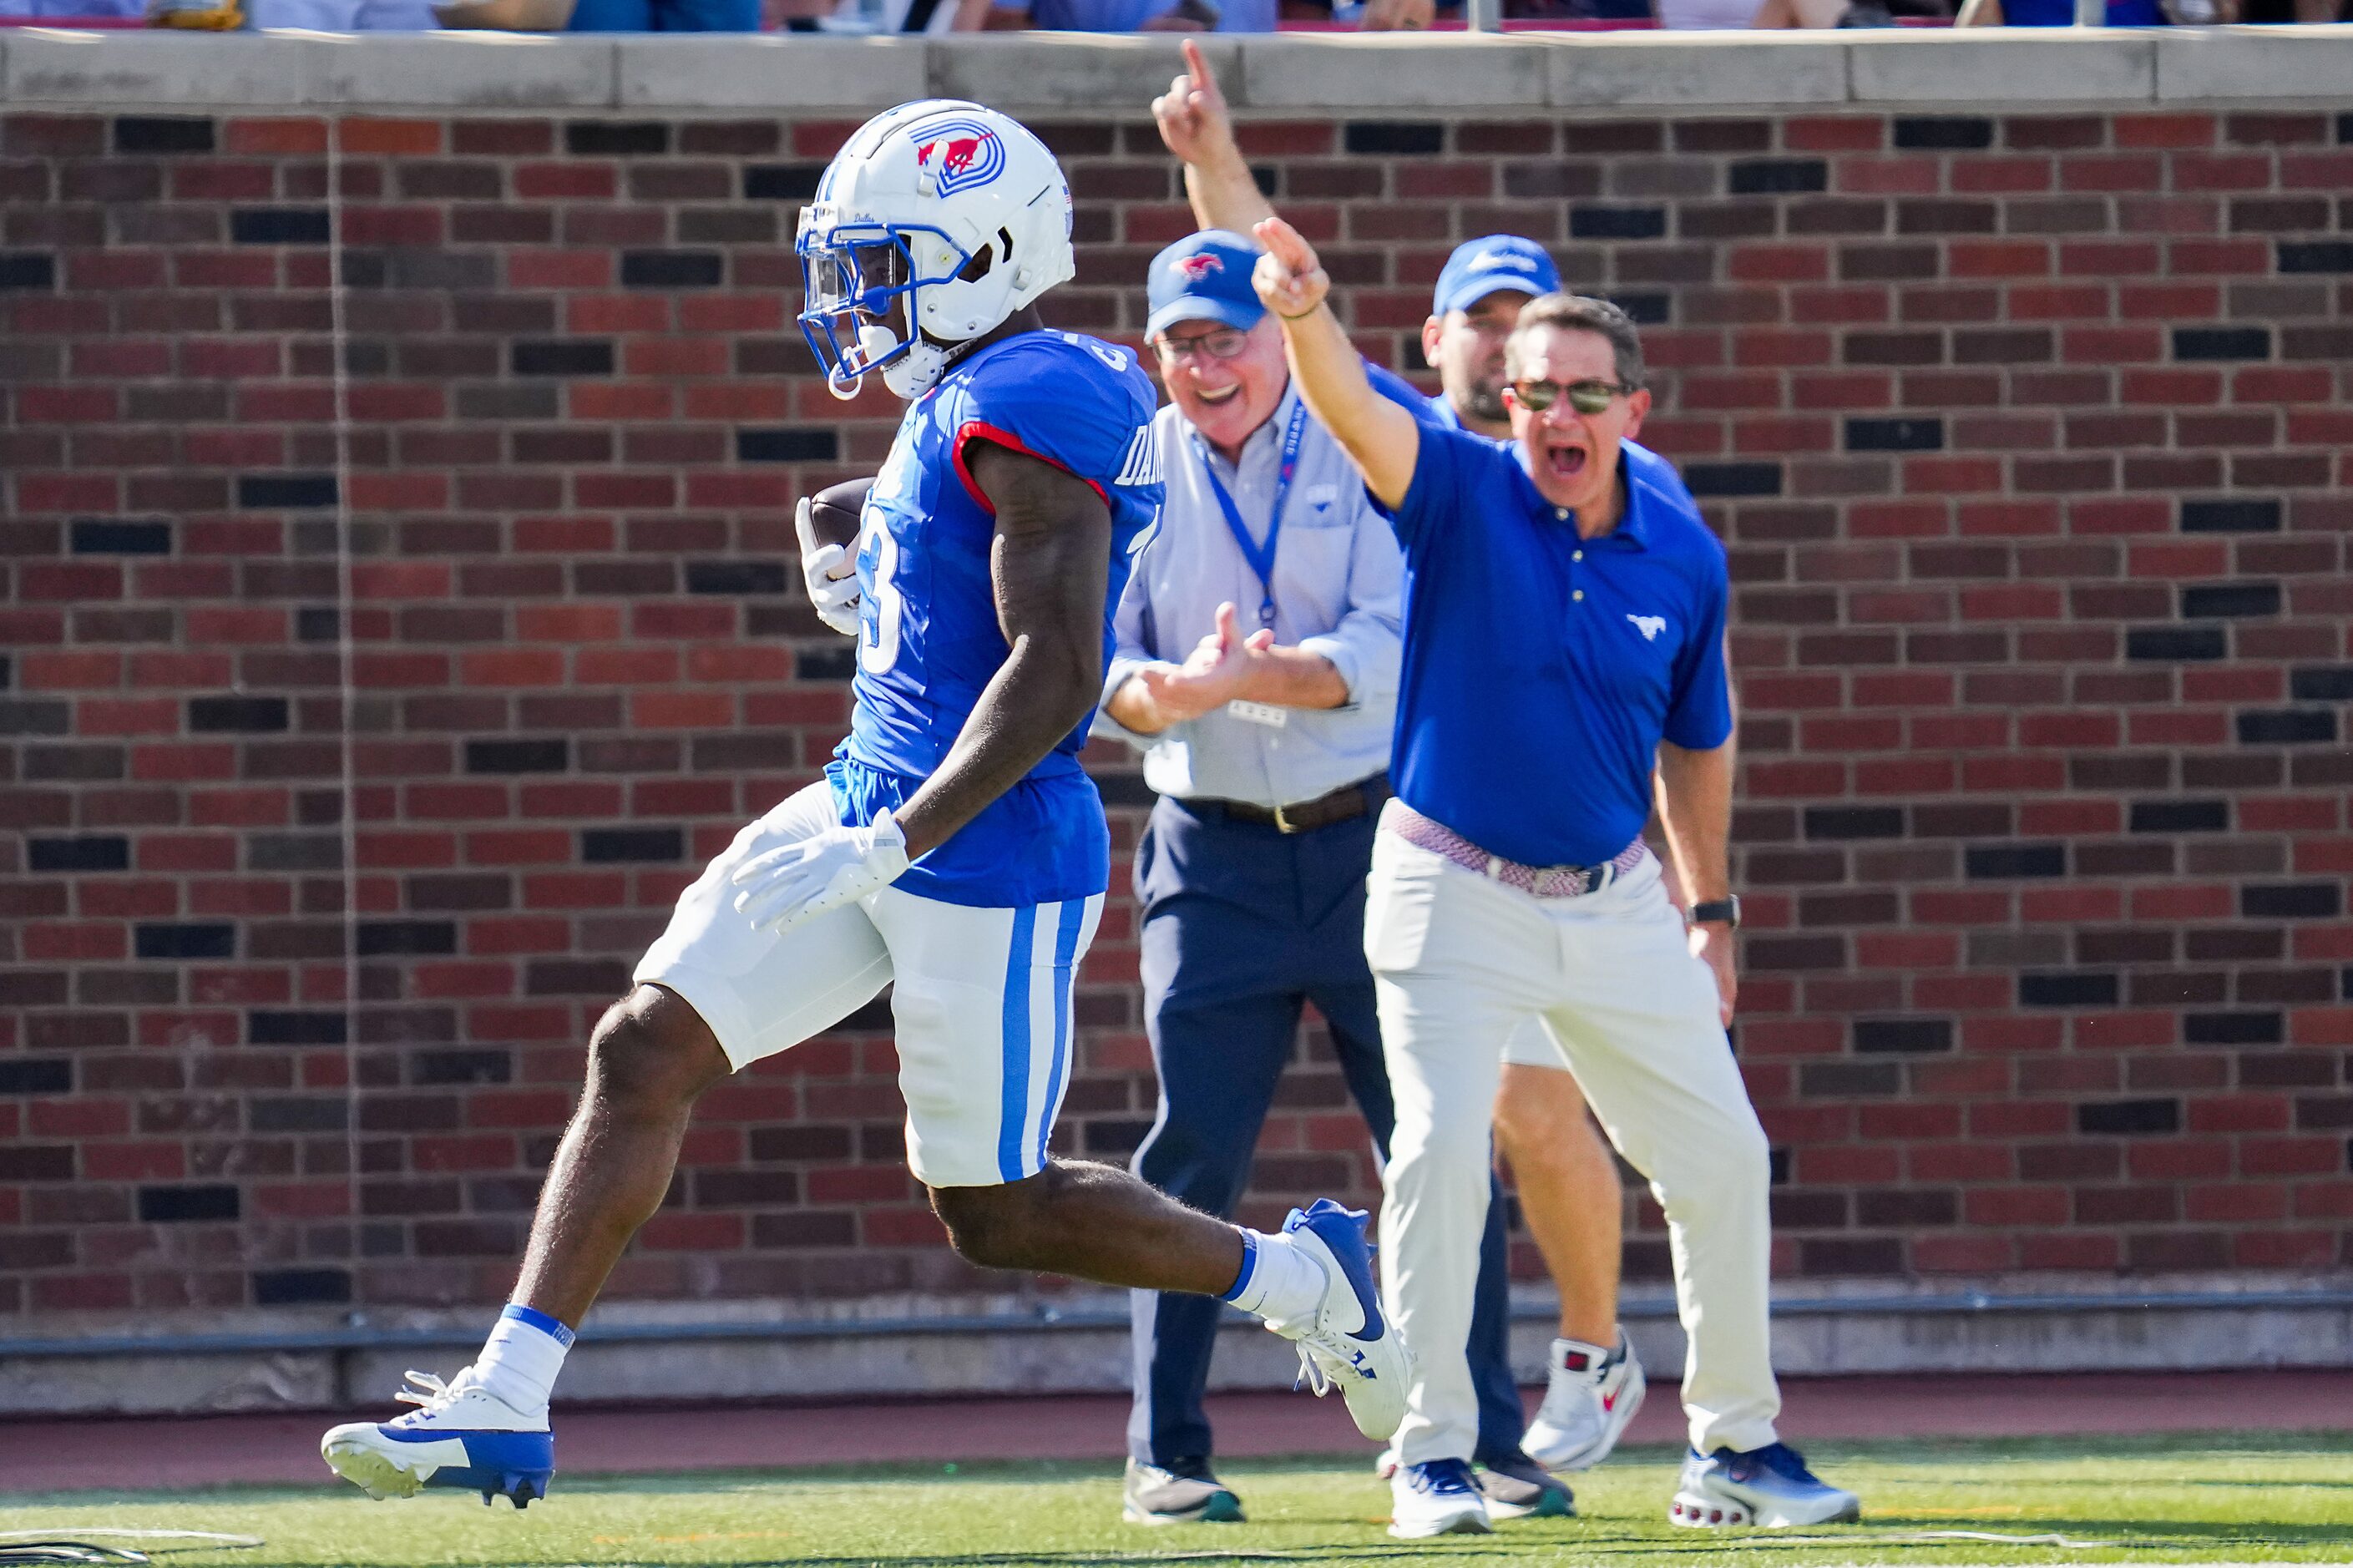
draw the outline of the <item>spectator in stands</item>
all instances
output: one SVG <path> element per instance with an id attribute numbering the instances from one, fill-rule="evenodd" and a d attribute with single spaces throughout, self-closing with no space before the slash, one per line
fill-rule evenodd
<path id="1" fill-rule="evenodd" d="M 998 5 L 987 14 L 989 30 L 1035 29 L 1092 32 L 1187 32 L 1265 33 L 1274 31 L 1282 20 L 1352 19 L 1349 8 L 1336 10 L 1327 0 L 1028 0 L 1028 4 Z M 1429 27 L 1436 13 L 1438 0 L 1364 0 L 1352 17 L 1363 30 L 1413 30 Z M 1641 3 L 1638 0 L 1604 0 L 1608 3 Z M 1448 5 L 1459 7 L 1460 0 L 1445 0 Z"/>
<path id="2" fill-rule="evenodd" d="M 1957 26 L 2070 26 L 2075 23 L 2075 0 L 1966 0 L 1954 25 Z M 2158 0 L 2105 0 L 2105 26 L 2148 26 L 2167 25 L 2168 18 Z"/>
<path id="3" fill-rule="evenodd" d="M 762 30 L 762 0 L 576 0 L 566 31 L 586 33 L 650 32 L 757 32 Z"/>

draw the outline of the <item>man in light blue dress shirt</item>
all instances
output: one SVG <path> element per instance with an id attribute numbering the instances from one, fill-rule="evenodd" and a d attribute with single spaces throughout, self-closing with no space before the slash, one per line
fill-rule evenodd
<path id="1" fill-rule="evenodd" d="M 1366 880 L 1388 761 L 1399 671 L 1401 558 L 1391 529 L 1369 505 L 1354 465 L 1291 391 L 1279 333 L 1249 287 L 1258 247 L 1238 235 L 1208 230 L 1167 247 L 1152 264 L 1147 335 L 1172 398 L 1152 426 L 1167 491 L 1159 529 L 1141 552 L 1119 607 L 1098 730 L 1145 749 L 1145 779 L 1161 797 L 1136 853 L 1141 968 L 1162 1100 L 1134 1167 L 1147 1182 L 1209 1213 L 1229 1215 L 1243 1196 L 1260 1131 L 1310 1002 L 1326 1021 L 1339 1068 L 1383 1154 L 1394 1118 L 1363 942 Z M 1236 1520 L 1240 1500 L 1215 1479 L 1202 1398 L 1219 1321 L 1218 1303 L 1139 1291 L 1135 1299 L 1135 1391 L 1124 1511 L 1139 1523 Z M 1491 1508 L 1500 1516 L 1567 1511 L 1569 1493 L 1519 1450 L 1525 1422 L 1505 1354 L 1506 1272 L 1500 1203 L 1482 1246 L 1482 1304 L 1472 1351 L 1480 1394 L 1480 1454 Z"/>

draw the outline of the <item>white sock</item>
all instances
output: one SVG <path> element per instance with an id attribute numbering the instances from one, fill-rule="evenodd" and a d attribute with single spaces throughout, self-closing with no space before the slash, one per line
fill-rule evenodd
<path id="1" fill-rule="evenodd" d="M 1283 1322 L 1312 1314 L 1325 1294 L 1328 1280 L 1323 1263 L 1298 1247 L 1289 1237 L 1257 1232 L 1239 1226 L 1244 1243 L 1245 1258 L 1240 1276 L 1222 1299 L 1271 1321 Z"/>
<path id="2" fill-rule="evenodd" d="M 474 1364 L 475 1379 L 490 1393 L 525 1415 L 543 1412 L 566 1354 L 575 1337 L 573 1331 L 553 1317 L 520 1304 L 507 1305 Z"/>

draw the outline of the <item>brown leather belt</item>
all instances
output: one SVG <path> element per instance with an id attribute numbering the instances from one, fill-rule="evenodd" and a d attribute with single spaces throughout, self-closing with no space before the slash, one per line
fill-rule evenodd
<path id="1" fill-rule="evenodd" d="M 1271 808 L 1240 801 L 1204 799 L 1188 800 L 1185 804 L 1197 811 L 1220 810 L 1228 820 L 1271 826 L 1285 835 L 1313 830 L 1372 814 L 1388 796 L 1386 777 L 1379 776 L 1343 786 L 1321 797 Z"/>

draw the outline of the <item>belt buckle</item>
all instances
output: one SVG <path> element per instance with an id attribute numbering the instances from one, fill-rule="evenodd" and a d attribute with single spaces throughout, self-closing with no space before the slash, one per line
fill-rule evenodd
<path id="1" fill-rule="evenodd" d="M 1298 826 L 1290 822 L 1285 814 L 1284 805 L 1277 805 L 1272 809 L 1273 823 L 1279 833 L 1288 836 L 1303 830 Z"/>

